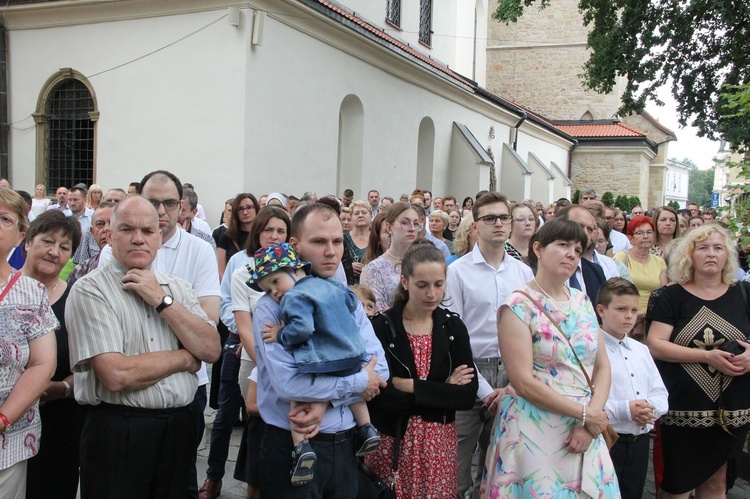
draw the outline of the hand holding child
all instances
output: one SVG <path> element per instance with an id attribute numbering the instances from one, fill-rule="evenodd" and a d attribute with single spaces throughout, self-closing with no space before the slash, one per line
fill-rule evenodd
<path id="1" fill-rule="evenodd" d="M 269 323 L 265 323 L 265 327 L 262 331 L 262 337 L 264 342 L 268 343 L 277 342 L 277 337 L 280 330 L 284 327 L 285 323 L 282 321 L 281 325 L 278 325 Z"/>

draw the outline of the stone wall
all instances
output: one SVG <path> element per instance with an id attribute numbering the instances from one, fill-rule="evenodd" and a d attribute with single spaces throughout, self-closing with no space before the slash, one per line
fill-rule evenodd
<path id="1" fill-rule="evenodd" d="M 582 147 L 573 151 L 571 163 L 571 179 L 573 183 L 572 191 L 587 188 L 593 188 L 600 198 L 607 191 L 614 193 L 615 198 L 619 195 L 638 196 L 644 204 L 648 202 L 649 158 L 641 148 L 633 148 L 632 152 L 620 151 L 615 152 L 607 151 L 601 151 L 591 147 Z"/>
<path id="2" fill-rule="evenodd" d="M 488 89 L 518 104 L 529 108 L 551 119 L 578 120 L 589 110 L 594 119 L 610 119 L 619 107 L 618 92 L 602 95 L 585 89 L 579 76 L 583 71 L 583 65 L 588 59 L 588 52 L 585 47 L 587 30 L 578 11 L 578 0 L 555 0 L 549 7 L 541 11 L 534 7 L 527 8 L 518 22 L 506 25 L 490 17 L 488 22 L 487 63 L 487 85 Z"/>

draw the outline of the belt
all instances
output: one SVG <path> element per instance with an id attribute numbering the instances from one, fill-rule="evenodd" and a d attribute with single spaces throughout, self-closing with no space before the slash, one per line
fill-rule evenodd
<path id="1" fill-rule="evenodd" d="M 164 408 L 156 409 L 140 408 L 102 402 L 99 405 L 91 406 L 89 410 L 118 414 L 129 417 L 163 418 L 172 416 L 184 412 L 189 412 L 189 406 L 173 408 Z"/>
<path id="2" fill-rule="evenodd" d="M 311 439 L 311 441 L 324 442 L 337 444 L 354 437 L 357 428 L 351 428 L 349 429 L 334 433 L 319 433 Z M 267 430 L 281 432 L 287 435 L 291 434 L 290 430 L 286 430 L 273 425 L 267 425 Z"/>
<path id="3" fill-rule="evenodd" d="M 637 435 L 618 433 L 619 437 L 619 441 L 620 440 L 624 442 L 634 442 L 639 439 L 650 434 L 646 433 L 645 433 Z"/>
<path id="4" fill-rule="evenodd" d="M 499 357 L 494 357 L 492 358 L 488 358 L 474 359 L 475 364 L 480 365 L 478 364 L 490 366 L 494 365 L 501 366 L 502 366 L 503 363 L 501 358 Z"/>

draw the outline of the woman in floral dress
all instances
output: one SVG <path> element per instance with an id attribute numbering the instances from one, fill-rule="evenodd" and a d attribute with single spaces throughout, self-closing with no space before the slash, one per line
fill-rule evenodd
<path id="1" fill-rule="evenodd" d="M 381 394 L 368 403 L 372 421 L 381 433 L 382 440 L 378 450 L 366 458 L 367 465 L 384 480 L 391 477 L 395 435 L 401 437 L 396 486 L 397 498 L 455 499 L 457 491 L 457 437 L 454 411 L 472 408 L 479 382 L 475 379 L 468 334 L 464 325 L 457 315 L 439 307 L 445 292 L 446 266 L 443 254 L 427 241 L 411 246 L 404 256 L 398 296 L 394 307 L 373 319 L 373 327 L 385 350 L 391 376 Z"/>
<path id="2" fill-rule="evenodd" d="M 610 376 L 608 359 L 599 331 L 595 312 L 585 293 L 569 288 L 564 284 L 577 267 L 582 250 L 589 243 L 584 229 L 574 222 L 555 219 L 543 226 L 535 237 L 529 256 L 536 277 L 522 290 L 533 298 L 533 302 L 518 291 L 510 295 L 498 313 L 498 337 L 510 383 L 501 403 L 492 431 L 481 489 L 482 498 L 513 497 L 620 497 L 619 489 L 613 465 L 601 434 L 608 424 L 604 406 L 609 392 Z M 592 393 L 570 344 L 592 378 L 597 393 Z M 544 308 L 561 328 L 565 335 L 540 311 Z"/>

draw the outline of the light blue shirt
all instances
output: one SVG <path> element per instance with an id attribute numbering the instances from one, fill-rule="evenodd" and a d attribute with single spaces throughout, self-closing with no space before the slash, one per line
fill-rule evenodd
<path id="1" fill-rule="evenodd" d="M 220 310 L 220 319 L 232 333 L 237 334 L 236 324 L 232 308 L 231 286 L 232 278 L 234 271 L 238 268 L 254 261 L 254 256 L 247 256 L 247 251 L 242 250 L 231 257 L 226 266 L 221 282 L 220 295 L 221 293 Z"/>
<path id="2" fill-rule="evenodd" d="M 322 374 L 305 374 L 299 373 L 291 350 L 283 347 L 277 343 L 265 343 L 262 338 L 262 331 L 266 323 L 281 324 L 281 309 L 279 304 L 268 295 L 264 295 L 258 302 L 253 317 L 253 326 L 258 374 L 257 400 L 262 419 L 267 423 L 287 430 L 291 428 L 288 416 L 290 408 L 289 401 L 312 402 L 326 402 L 330 404 L 324 414 L 319 431 L 323 433 L 334 433 L 352 428 L 356 424 L 353 415 L 348 405 L 362 400 L 359 394 L 366 389 L 368 382 L 368 374 L 363 370 L 353 376 L 339 377 Z M 375 334 L 369 319 L 359 304 L 353 317 L 359 328 L 369 357 L 377 357 L 376 373 L 384 380 L 389 379 L 389 372 L 383 349 Z"/>

